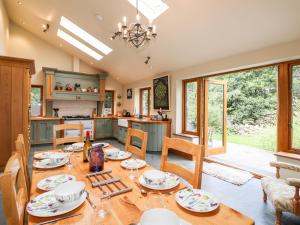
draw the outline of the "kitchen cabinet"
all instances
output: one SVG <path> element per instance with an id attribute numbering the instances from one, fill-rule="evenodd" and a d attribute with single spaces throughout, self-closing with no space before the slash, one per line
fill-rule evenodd
<path id="1" fill-rule="evenodd" d="M 31 144 L 48 144 L 53 142 L 53 126 L 56 124 L 60 124 L 60 120 L 34 120 L 36 121 L 31 121 Z"/>
<path id="2" fill-rule="evenodd" d="M 114 119 L 112 120 L 112 124 L 113 128 L 112 126 L 113 132 L 113 138 L 118 139 L 119 132 L 118 121 L 119 120 Z"/>
<path id="3" fill-rule="evenodd" d="M 141 141 L 140 139 L 136 137 L 132 137 L 132 141 L 131 139 L 132 145 L 139 147 L 141 147 Z M 144 131 L 144 125 L 139 123 L 132 122 L 131 127 L 135 129 L 142 130 Z"/>
<path id="4" fill-rule="evenodd" d="M 0 144 L 1 148 L 0 155 L 0 167 L 3 169 L 12 153 L 15 151 L 15 141 L 17 138 L 18 134 L 23 134 L 26 152 L 29 152 L 30 138 L 30 111 L 31 81 L 31 75 L 35 73 L 35 66 L 33 60 L 9 57 L 4 56 L 0 56 L 0 128 L 1 126 L 0 135 Z"/>
<path id="5" fill-rule="evenodd" d="M 105 99 L 105 80 L 108 74 L 104 73 L 91 74 L 69 71 L 65 71 L 59 70 L 55 68 L 50 68 L 44 67 L 43 71 L 46 77 L 46 100 L 82 100 L 95 101 L 99 101 L 103 102 Z M 74 88 L 75 84 L 80 84 L 81 89 L 87 90 L 88 88 L 97 89 L 97 92 L 87 92 L 75 91 Z M 72 86 L 72 91 L 66 91 L 65 89 L 68 84 L 71 88 Z M 62 88 L 62 90 L 56 90 L 55 86 L 59 84 Z"/>
<path id="6" fill-rule="evenodd" d="M 124 144 L 125 144 L 127 133 L 127 129 L 128 128 L 124 127 L 119 126 L 118 129 L 119 127 L 118 132 L 118 141 Z"/>
<path id="7" fill-rule="evenodd" d="M 113 131 L 112 126 L 112 119 L 108 118 L 99 118 L 101 119 L 96 119 L 96 139 L 107 138 L 111 138 L 112 136 Z"/>

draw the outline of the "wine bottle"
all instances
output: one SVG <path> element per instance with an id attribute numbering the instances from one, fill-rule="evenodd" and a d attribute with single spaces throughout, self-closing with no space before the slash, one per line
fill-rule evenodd
<path id="1" fill-rule="evenodd" d="M 86 131 L 86 139 L 83 149 L 83 162 L 88 162 L 88 156 L 89 152 L 88 152 L 91 146 L 90 137 L 90 131 Z"/>

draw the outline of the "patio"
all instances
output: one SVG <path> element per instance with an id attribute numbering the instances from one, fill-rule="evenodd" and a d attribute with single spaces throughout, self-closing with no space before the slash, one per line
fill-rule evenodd
<path id="1" fill-rule="evenodd" d="M 209 156 L 207 159 L 211 160 L 238 168 L 260 175 L 267 176 L 275 176 L 275 168 L 270 167 L 269 163 L 276 159 L 273 152 L 267 151 L 260 149 L 243 145 L 238 144 L 228 143 L 227 146 L 227 152 L 223 154 Z"/>

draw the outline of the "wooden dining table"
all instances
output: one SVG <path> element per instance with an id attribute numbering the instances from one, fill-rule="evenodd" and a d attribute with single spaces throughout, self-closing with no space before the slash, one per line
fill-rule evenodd
<path id="1" fill-rule="evenodd" d="M 110 198 L 111 210 L 101 223 L 96 223 L 103 225 L 128 225 L 132 223 L 138 223 L 141 215 L 145 210 L 149 209 L 149 204 L 147 205 L 155 195 L 159 195 L 164 203 L 164 207 L 176 213 L 178 217 L 194 225 L 253 225 L 254 221 L 250 218 L 231 208 L 221 203 L 217 209 L 208 213 L 196 213 L 188 211 L 177 204 L 175 198 L 176 191 L 185 187 L 185 183 L 181 183 L 176 187 L 170 190 L 155 192 L 150 192 L 146 195 L 141 193 L 140 186 L 135 182 L 129 178 L 129 171 L 120 166 L 120 161 L 109 161 L 104 164 L 104 170 L 112 170 L 111 176 L 116 177 L 120 177 L 125 184 L 133 190 Z M 43 170 L 33 168 L 32 173 L 32 182 L 30 196 L 31 199 L 45 192 L 38 189 L 37 185 L 40 180 L 49 176 L 61 174 L 69 174 L 75 176 L 78 181 L 83 181 L 86 185 L 86 189 L 89 193 L 92 202 L 96 203 L 101 190 L 97 187 L 92 187 L 91 183 L 86 176 L 89 172 L 89 163 L 82 162 L 82 152 L 78 152 L 72 154 L 72 168 L 65 166 L 54 169 Z M 31 225 L 53 219 L 68 215 L 79 214 L 81 215 L 59 221 L 52 224 L 67 225 L 73 224 L 80 225 L 93 225 L 97 221 L 95 215 L 94 210 L 86 199 L 86 201 L 80 207 L 62 216 L 41 218 L 28 215 L 28 224 Z M 138 176 L 147 170 L 154 169 L 149 164 L 143 168 L 138 170 Z M 48 151 L 61 151 L 60 149 L 56 149 Z M 155 218 L 153 218 L 153 224 L 155 224 Z M 161 208 L 161 205 L 156 206 Z"/>

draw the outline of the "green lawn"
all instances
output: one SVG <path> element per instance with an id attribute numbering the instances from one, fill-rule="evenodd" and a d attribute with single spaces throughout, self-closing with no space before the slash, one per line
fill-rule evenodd
<path id="1" fill-rule="evenodd" d="M 227 140 L 228 143 L 232 143 L 245 145 L 254 147 L 270 151 L 275 152 L 276 148 L 276 127 L 268 127 L 270 128 L 265 128 L 254 134 L 244 135 L 240 135 L 232 134 L 228 133 Z M 216 134 L 215 139 L 220 140 L 221 136 Z"/>

